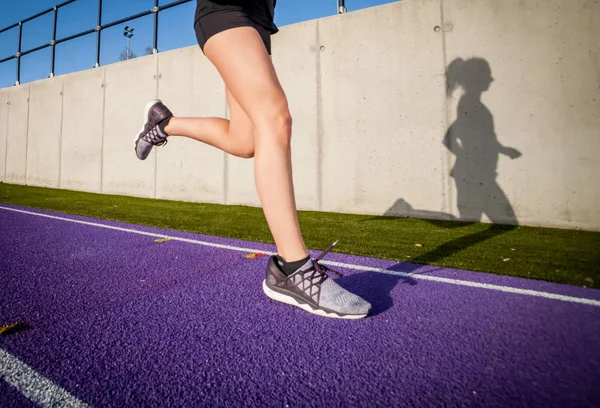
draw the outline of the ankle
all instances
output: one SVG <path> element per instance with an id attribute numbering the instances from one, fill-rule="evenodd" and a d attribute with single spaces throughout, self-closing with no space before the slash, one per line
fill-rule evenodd
<path id="1" fill-rule="evenodd" d="M 292 262 L 300 260 L 310 256 L 308 250 L 302 245 L 292 251 L 285 251 L 278 248 L 277 251 L 277 256 L 280 257 L 287 262 Z"/>
<path id="2" fill-rule="evenodd" d="M 172 135 L 171 131 L 173 130 L 173 126 L 170 125 L 171 120 L 175 117 L 174 116 L 170 116 L 159 123 L 159 127 L 162 133 L 168 136 Z"/>
<path id="3" fill-rule="evenodd" d="M 280 255 L 276 255 L 277 261 L 280 268 L 284 274 L 288 276 L 292 274 L 305 264 L 310 260 L 310 254 L 303 258 L 289 262 L 288 262 L 282 257 Z"/>

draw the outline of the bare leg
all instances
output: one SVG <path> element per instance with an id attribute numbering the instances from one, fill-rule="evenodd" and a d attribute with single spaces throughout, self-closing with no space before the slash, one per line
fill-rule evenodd
<path id="1" fill-rule="evenodd" d="M 254 157 L 254 125 L 232 95 L 228 88 L 226 93 L 231 119 L 227 120 L 222 118 L 206 117 L 208 118 L 189 118 L 173 117 L 165 128 L 166 133 L 173 136 L 185 136 L 205 143 L 220 149 L 230 154 L 244 158 L 249 158 Z"/>
<path id="2" fill-rule="evenodd" d="M 204 49 L 205 54 L 218 70 L 232 96 L 254 125 L 255 133 L 254 146 L 255 168 L 255 180 L 258 193 L 268 224 L 277 246 L 278 252 L 286 261 L 294 261 L 307 257 L 308 253 L 302 238 L 298 221 L 293 185 L 290 142 L 291 138 L 291 118 L 286 97 L 278 79 L 271 60 L 257 31 L 250 27 L 239 27 L 218 33 L 208 40 Z"/>

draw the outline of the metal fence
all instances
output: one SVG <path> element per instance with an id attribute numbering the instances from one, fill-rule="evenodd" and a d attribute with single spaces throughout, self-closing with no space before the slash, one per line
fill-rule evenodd
<path id="1" fill-rule="evenodd" d="M 0 34 L 16 27 L 19 27 L 17 51 L 16 54 L 0 60 L 0 64 L 16 58 L 16 80 L 15 85 L 20 85 L 21 67 L 21 58 L 26 55 L 46 48 L 51 46 L 50 77 L 54 77 L 55 73 L 55 55 L 56 45 L 71 40 L 96 32 L 96 56 L 95 67 L 100 67 L 100 56 L 101 36 L 102 30 L 136 19 L 152 14 L 154 14 L 153 43 L 153 53 L 158 53 L 158 32 L 159 14 L 160 12 L 194 0 L 179 0 L 165 5 L 159 6 L 159 0 L 154 0 L 154 8 L 107 24 L 102 24 L 102 10 L 103 0 L 98 0 L 98 15 L 96 27 L 90 29 L 61 39 L 56 39 L 58 15 L 59 9 L 78 0 L 68 0 L 62 3 L 0 30 Z M 52 12 L 54 13 L 53 32 L 52 39 L 49 43 L 24 51 L 22 49 L 22 41 L 23 25 L 28 22 Z M 345 0 L 337 0 L 337 13 L 346 13 Z"/>

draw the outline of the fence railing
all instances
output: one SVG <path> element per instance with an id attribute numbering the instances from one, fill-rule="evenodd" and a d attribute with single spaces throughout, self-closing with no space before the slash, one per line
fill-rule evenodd
<path id="1" fill-rule="evenodd" d="M 26 55 L 46 48 L 51 46 L 50 77 L 54 77 L 55 73 L 55 57 L 56 45 L 71 40 L 96 32 L 96 59 L 94 67 L 100 67 L 100 56 L 101 36 L 102 30 L 133 20 L 152 14 L 154 14 L 153 43 L 153 53 L 158 53 L 158 34 L 159 12 L 184 4 L 195 0 L 178 0 L 165 5 L 159 6 L 159 0 L 154 0 L 154 7 L 149 10 L 117 20 L 107 24 L 102 24 L 102 10 L 103 0 L 98 0 L 98 12 L 97 25 L 91 29 L 56 40 L 58 15 L 59 9 L 66 6 L 78 0 L 68 0 L 64 2 L 0 30 L 0 34 L 16 27 L 19 27 L 17 49 L 16 54 L 0 60 L 0 64 L 11 60 L 16 59 L 16 80 L 15 85 L 19 85 L 21 77 L 21 58 Z M 52 36 L 52 40 L 50 42 L 25 51 L 22 50 L 22 43 L 23 25 L 28 22 L 52 12 L 54 13 Z M 337 13 L 346 13 L 345 0 L 337 0 Z"/>

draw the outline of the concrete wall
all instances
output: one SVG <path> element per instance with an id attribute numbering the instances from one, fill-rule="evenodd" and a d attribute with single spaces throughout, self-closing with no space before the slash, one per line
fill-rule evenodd
<path id="1" fill-rule="evenodd" d="M 156 160 L 156 185 L 155 194 L 157 198 L 164 198 L 189 201 L 200 201 L 214 203 L 225 203 L 226 191 L 226 164 L 228 159 L 225 153 L 210 146 L 204 145 L 191 139 L 174 137 L 169 140 L 167 149 L 153 149 L 152 155 L 147 160 Z M 203 55 L 199 47 L 191 47 L 158 55 L 158 97 L 177 115 L 185 117 L 201 116 L 226 117 L 227 112 L 224 86 L 217 71 Z M 137 118 L 138 127 L 141 118 Z"/>
<path id="2" fill-rule="evenodd" d="M 443 20 L 453 28 L 446 33 L 446 63 L 475 56 L 485 59 L 489 65 L 494 79 L 489 90 L 483 93 L 482 101 L 491 113 L 496 137 L 502 145 L 517 148 L 522 154 L 521 158 L 513 160 L 504 154 L 499 155 L 497 183 L 507 195 L 520 223 L 545 223 L 564 226 L 600 227 L 600 161 L 600 25 L 600 3 L 596 1 L 531 0 L 518 2 L 470 0 L 444 0 L 443 5 Z M 451 122 L 456 119 L 458 96 L 452 102 L 449 111 Z M 495 209 L 505 218 L 510 218 L 499 209 Z"/>
<path id="3" fill-rule="evenodd" d="M 289 99 L 294 120 L 293 161 L 296 194 L 299 209 L 484 221 L 600 230 L 600 96 L 600 3 L 593 0 L 562 0 L 503 2 L 484 0 L 408 0 L 286 27 L 273 37 L 273 60 Z M 253 161 L 236 158 L 186 138 L 171 137 L 166 148 L 155 149 L 143 163 L 133 153 L 133 138 L 141 126 L 143 106 L 158 96 L 179 116 L 228 116 L 224 84 L 198 47 L 189 47 L 0 91 L 0 181 L 124 195 L 229 204 L 260 205 L 254 186 Z"/>
<path id="4" fill-rule="evenodd" d="M 30 85 L 28 133 L 27 139 L 26 184 L 58 188 L 61 170 L 61 142 L 62 112 L 62 79 L 53 78 L 46 81 L 38 81 Z"/>
<path id="5" fill-rule="evenodd" d="M 154 155 L 141 163 L 134 154 L 134 136 L 144 124 L 143 109 L 147 102 L 156 98 L 157 55 L 152 55 L 144 58 L 137 58 L 125 63 L 109 65 L 104 68 L 105 73 L 104 92 L 104 104 L 102 174 L 102 192 L 109 194 L 133 195 L 143 197 L 154 197 L 156 166 Z"/>
<path id="6" fill-rule="evenodd" d="M 104 84 L 105 70 L 91 70 L 55 78 L 63 80 L 63 111 L 62 122 L 61 168 L 60 187 L 66 189 L 99 192 L 101 188 L 103 151 L 104 101 Z"/>
<path id="7" fill-rule="evenodd" d="M 440 34 L 432 30 L 440 21 L 440 7 L 437 1 L 406 1 L 399 4 L 374 8 L 365 13 L 352 13 L 344 18 L 324 19 L 320 25 L 321 61 L 321 87 L 323 116 L 323 209 L 328 211 L 384 214 L 400 198 L 423 211 L 447 211 L 448 174 L 440 140 L 445 130 L 444 70 L 442 58 L 443 48 Z"/>
<path id="8" fill-rule="evenodd" d="M 7 129 L 6 148 L 5 181 L 9 183 L 24 184 L 26 179 L 27 154 L 29 119 L 29 100 L 30 85 L 26 84 L 13 88 L 1 90 L 4 98 L 8 99 L 9 106 L 6 124 L 2 123 L 1 125 L 6 125 Z"/>
<path id="9" fill-rule="evenodd" d="M 0 182 L 4 182 L 6 177 L 6 156 L 8 124 L 9 106 L 9 96 L 8 92 L 2 92 L 0 95 Z"/>

